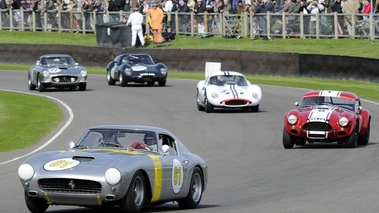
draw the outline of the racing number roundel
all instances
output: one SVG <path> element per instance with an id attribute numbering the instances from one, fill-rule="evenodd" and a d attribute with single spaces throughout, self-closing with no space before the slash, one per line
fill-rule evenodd
<path id="1" fill-rule="evenodd" d="M 174 193 L 178 194 L 180 190 L 181 190 L 183 182 L 183 167 L 180 161 L 176 159 L 173 159 L 172 179 L 172 186 Z"/>
<path id="2" fill-rule="evenodd" d="M 68 169 L 72 168 L 76 166 L 80 163 L 80 161 L 72 159 L 73 158 L 61 158 L 63 159 L 58 159 L 48 162 L 44 165 L 44 169 L 48 171 L 56 171 Z"/>

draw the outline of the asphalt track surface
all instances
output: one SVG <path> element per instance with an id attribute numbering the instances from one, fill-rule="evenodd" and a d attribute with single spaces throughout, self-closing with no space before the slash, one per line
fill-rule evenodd
<path id="1" fill-rule="evenodd" d="M 180 210 L 177 204 L 170 203 L 152 208 L 145 208 L 142 212 L 164 212 L 229 213 L 234 212 L 275 213 L 366 212 L 371 213 L 379 211 L 379 133 L 379 104 L 363 101 L 363 106 L 369 109 L 372 115 L 370 144 L 352 149 L 343 148 L 335 144 L 316 144 L 285 150 L 282 145 L 283 116 L 285 112 L 293 108 L 295 103 L 306 90 L 278 87 L 262 86 L 263 100 L 258 113 L 223 110 L 208 114 L 197 110 L 195 102 L 196 86 L 197 81 L 190 80 L 168 79 L 166 87 L 133 85 L 123 88 L 119 86 L 108 86 L 104 75 L 89 75 L 88 91 L 49 91 L 42 93 L 27 90 L 27 72 L 11 71 L 0 71 L 0 89 L 13 90 L 52 97 L 67 105 L 62 107 L 67 117 L 57 129 L 45 138 L 37 145 L 27 149 L 0 154 L 0 213 L 21 213 L 28 212 L 23 197 L 23 190 L 17 175 L 18 167 L 30 152 L 47 143 L 40 151 L 52 150 L 66 148 L 69 141 L 77 141 L 87 127 L 103 124 L 134 124 L 160 126 L 169 130 L 178 136 L 192 152 L 199 154 L 207 161 L 209 168 L 209 183 L 198 208 L 193 210 Z M 117 212 L 117 209 L 102 211 L 72 206 L 50 206 L 47 211 L 53 213 L 70 213 Z"/>

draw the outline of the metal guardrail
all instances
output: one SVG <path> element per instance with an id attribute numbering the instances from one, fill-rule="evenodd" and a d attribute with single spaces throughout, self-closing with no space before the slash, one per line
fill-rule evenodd
<path id="1" fill-rule="evenodd" d="M 332 38 L 336 39 L 343 38 L 369 38 L 373 41 L 379 37 L 379 15 L 375 14 L 366 15 L 358 14 L 349 14 L 335 13 L 327 14 L 323 13 L 315 14 L 299 14 L 275 13 L 255 14 L 254 16 L 247 12 L 240 14 L 206 13 L 197 14 L 195 13 L 181 13 L 175 12 L 166 14 L 164 25 L 166 29 L 170 30 L 178 35 L 203 36 L 222 36 L 232 38 L 239 38 L 243 37 L 253 39 L 257 37 L 296 38 Z M 131 13 L 123 12 L 112 12 L 98 13 L 95 11 L 87 13 L 81 12 L 70 12 L 58 10 L 42 12 L 32 12 L 21 9 L 22 10 L 0 10 L 0 30 L 39 31 L 50 31 L 74 33 L 96 33 L 96 24 L 105 24 L 115 22 L 125 22 Z M 150 33 L 149 26 L 146 22 L 146 31 L 149 36 Z M 310 21 L 312 15 L 316 18 L 314 22 Z"/>

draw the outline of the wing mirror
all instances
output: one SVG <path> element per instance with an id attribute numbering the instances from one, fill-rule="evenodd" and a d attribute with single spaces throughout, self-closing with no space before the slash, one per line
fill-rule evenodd
<path id="1" fill-rule="evenodd" d="M 169 146 L 165 144 L 166 145 L 162 145 L 161 150 L 163 154 L 163 155 L 167 155 L 169 151 Z"/>
<path id="2" fill-rule="evenodd" d="M 70 150 L 74 148 L 75 147 L 75 143 L 72 141 L 71 140 L 68 144 L 68 146 Z"/>
<path id="3" fill-rule="evenodd" d="M 294 104 L 297 108 L 299 106 L 299 102 L 295 102 Z"/>

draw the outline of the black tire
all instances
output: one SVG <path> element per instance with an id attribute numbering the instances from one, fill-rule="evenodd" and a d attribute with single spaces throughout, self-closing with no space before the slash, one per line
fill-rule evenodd
<path id="1" fill-rule="evenodd" d="M 200 111 L 204 111 L 204 106 L 200 105 L 198 101 L 199 97 L 199 93 L 197 89 L 196 101 L 197 105 L 197 109 Z"/>
<path id="2" fill-rule="evenodd" d="M 46 90 L 45 85 L 41 82 L 41 78 L 38 77 L 37 82 L 37 87 L 39 92 L 44 92 Z"/>
<path id="3" fill-rule="evenodd" d="M 259 110 L 259 103 L 258 105 L 251 107 L 250 106 L 250 111 L 253 112 L 258 112 Z"/>
<path id="4" fill-rule="evenodd" d="M 108 85 L 115 85 L 116 81 L 117 80 L 114 80 L 111 76 L 110 70 L 107 71 L 107 75 L 106 78 L 107 76 L 107 81 Z"/>
<path id="5" fill-rule="evenodd" d="M 85 83 L 80 85 L 79 86 L 79 91 L 85 91 L 86 89 L 87 84 Z"/>
<path id="6" fill-rule="evenodd" d="M 35 90 L 36 89 L 36 85 L 35 85 L 32 83 L 30 73 L 28 76 L 28 86 L 29 90 Z"/>
<path id="7" fill-rule="evenodd" d="M 358 127 L 357 125 L 359 124 L 356 124 L 353 131 L 349 137 L 347 139 L 345 143 L 346 148 L 355 148 L 357 144 L 358 138 L 358 132 L 357 127 Z"/>
<path id="8" fill-rule="evenodd" d="M 368 125 L 368 128 L 366 132 L 363 136 L 358 137 L 358 144 L 361 145 L 367 145 L 369 141 L 370 133 L 370 122 Z"/>
<path id="9" fill-rule="evenodd" d="M 35 213 L 44 213 L 47 209 L 49 206 L 46 201 L 45 199 L 36 197 L 32 197 L 28 196 L 26 192 L 24 190 L 24 194 L 26 205 L 30 212 Z"/>
<path id="10" fill-rule="evenodd" d="M 163 87 L 164 86 L 166 85 L 166 80 L 163 80 L 158 82 L 159 86 Z"/>
<path id="11" fill-rule="evenodd" d="M 196 208 L 199 204 L 201 200 L 203 191 L 203 179 L 201 170 L 197 167 L 194 170 L 191 178 L 190 187 L 188 194 L 185 198 L 177 201 L 180 208 L 183 209 L 192 209 Z"/>
<path id="12" fill-rule="evenodd" d="M 283 145 L 285 149 L 292 149 L 295 143 L 295 138 L 290 135 L 289 134 L 284 127 L 283 132 Z"/>
<path id="13" fill-rule="evenodd" d="M 299 139 L 295 141 L 295 144 L 298 146 L 302 146 L 306 144 L 306 140 L 304 139 Z"/>
<path id="14" fill-rule="evenodd" d="M 144 204 L 145 200 L 146 193 L 145 184 L 145 179 L 142 173 L 143 172 L 137 171 L 133 177 L 128 190 L 126 194 L 122 199 L 120 202 L 120 206 L 121 212 L 136 213 L 140 212 Z"/>
<path id="15" fill-rule="evenodd" d="M 127 86 L 127 83 L 124 78 L 122 73 L 121 72 L 119 78 L 120 84 L 120 86 L 123 87 Z"/>
<path id="16" fill-rule="evenodd" d="M 205 112 L 209 113 L 213 111 L 213 107 L 208 101 L 207 96 L 204 101 L 205 108 L 204 106 L 204 108 Z"/>

